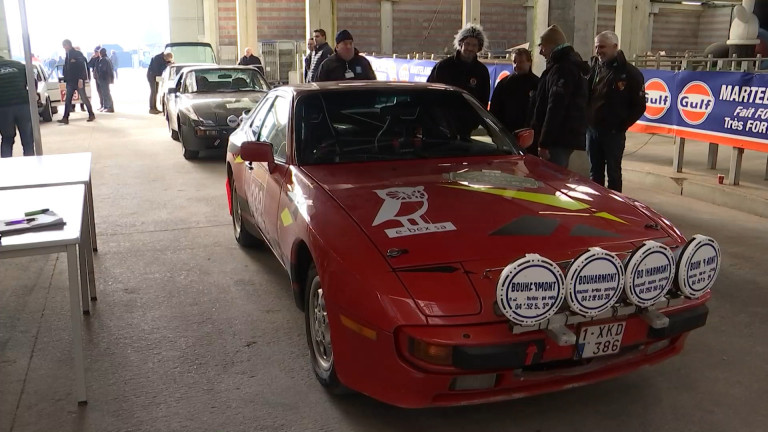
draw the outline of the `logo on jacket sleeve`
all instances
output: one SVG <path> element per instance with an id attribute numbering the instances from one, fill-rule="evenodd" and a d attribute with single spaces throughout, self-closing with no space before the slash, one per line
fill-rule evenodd
<path id="1" fill-rule="evenodd" d="M 657 119 L 661 117 L 666 113 L 670 106 L 671 98 L 670 92 L 666 84 L 663 80 L 656 78 L 652 78 L 646 82 L 645 86 L 646 102 L 646 107 L 645 116 L 649 119 Z"/>
<path id="2" fill-rule="evenodd" d="M 693 81 L 684 87 L 679 95 L 677 103 L 679 112 L 684 121 L 692 125 L 696 125 L 704 122 L 714 106 L 715 101 L 712 93 L 709 87 L 704 83 L 700 81 Z"/>
<path id="3" fill-rule="evenodd" d="M 374 191 L 384 201 L 372 225 L 372 227 L 391 220 L 399 222 L 403 226 L 384 230 L 390 238 L 426 233 L 456 230 L 455 226 L 451 222 L 435 223 L 429 223 L 422 218 L 428 208 L 428 197 L 422 185 L 417 187 L 397 187 Z"/>

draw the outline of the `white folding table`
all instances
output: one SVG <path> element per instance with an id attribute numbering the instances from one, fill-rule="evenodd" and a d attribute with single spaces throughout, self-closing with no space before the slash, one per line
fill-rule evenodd
<path id="1" fill-rule="evenodd" d="M 90 243 L 91 247 L 84 247 L 79 249 L 81 264 L 85 265 L 85 276 L 81 282 L 86 290 L 82 294 L 85 300 L 90 292 L 90 300 L 97 300 L 93 261 L 93 251 L 97 251 L 97 245 L 94 216 L 93 198 L 91 180 L 91 153 L 81 153 L 59 154 L 29 157 L 0 158 L 0 191 L 16 189 L 80 184 L 84 185 L 84 206 L 85 216 L 82 220 L 81 238 L 86 245 Z M 84 314 L 89 314 L 90 308 L 89 302 L 83 301 L 82 308 Z M 58 213 L 57 208 L 47 205 L 41 208 L 48 208 Z M 5 208 L 5 203 L 0 199 L 0 208 Z M 25 208 L 24 211 L 36 210 L 39 208 Z"/>
<path id="2" fill-rule="evenodd" d="M 17 234 L 3 234 L 0 240 L 0 259 L 66 252 L 67 261 L 70 312 L 75 370 L 75 394 L 79 403 L 86 402 L 85 374 L 81 328 L 81 315 L 79 309 L 81 301 L 87 304 L 89 299 L 83 294 L 81 281 L 86 275 L 82 249 L 90 249 L 90 243 L 80 241 L 85 213 L 85 185 L 70 185 L 6 190 L 0 190 L 0 219 L 12 219 L 30 209 L 51 208 L 64 219 L 66 225 L 58 227 L 48 227 Z"/>

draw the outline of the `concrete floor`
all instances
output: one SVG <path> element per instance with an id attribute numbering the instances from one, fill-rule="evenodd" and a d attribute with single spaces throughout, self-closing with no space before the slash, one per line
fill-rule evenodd
<path id="1" fill-rule="evenodd" d="M 386 431 L 461 430 L 570 431 L 758 431 L 768 425 L 768 411 L 761 396 L 768 387 L 768 346 L 763 339 L 768 330 L 764 272 L 768 233 L 766 219 L 626 181 L 625 192 L 659 210 L 687 234 L 704 233 L 716 237 L 721 245 L 725 261 L 714 294 L 708 326 L 693 333 L 683 354 L 660 365 L 607 382 L 548 395 L 481 406 L 423 410 L 400 410 L 361 396 L 331 397 L 317 384 L 310 370 L 301 312 L 295 308 L 285 272 L 267 250 L 245 251 L 237 246 L 232 236 L 224 189 L 224 163 L 218 156 L 189 163 L 182 158 L 179 144 L 170 139 L 161 117 L 145 114 L 143 75 L 123 72 L 115 88 L 116 114 L 99 115 L 96 122 L 86 123 L 84 114 L 73 115 L 69 126 L 42 125 L 45 153 L 93 151 L 93 176 L 99 248 L 95 261 L 99 300 L 92 305 L 92 316 L 83 318 L 89 405 L 77 407 L 73 394 L 65 256 L 49 256 L 0 261 L 0 432 L 9 431 Z"/>

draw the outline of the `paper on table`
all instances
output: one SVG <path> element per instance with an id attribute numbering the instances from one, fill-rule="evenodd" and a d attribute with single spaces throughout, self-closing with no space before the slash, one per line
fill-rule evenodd
<path id="1" fill-rule="evenodd" d="M 63 226 L 65 222 L 62 217 L 51 211 L 27 218 L 20 218 L 23 219 L 35 219 L 29 222 L 7 225 L 5 224 L 15 219 L 4 220 L 0 220 L 0 233 L 7 235 L 26 232 L 32 230 L 43 229 L 53 227 Z"/>

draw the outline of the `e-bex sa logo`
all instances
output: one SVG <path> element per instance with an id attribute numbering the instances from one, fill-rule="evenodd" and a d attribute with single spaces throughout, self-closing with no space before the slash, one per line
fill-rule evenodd
<path id="1" fill-rule="evenodd" d="M 671 104 L 671 94 L 668 87 L 664 81 L 657 78 L 652 78 L 645 83 L 646 107 L 645 116 L 649 119 L 657 119 L 662 117 L 667 111 Z"/>
<path id="2" fill-rule="evenodd" d="M 705 121 L 707 117 L 714 107 L 715 100 L 709 87 L 704 83 L 700 81 L 694 81 L 687 84 L 679 94 L 677 103 L 679 112 L 684 121 L 692 125 L 697 125 Z"/>

